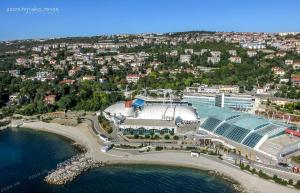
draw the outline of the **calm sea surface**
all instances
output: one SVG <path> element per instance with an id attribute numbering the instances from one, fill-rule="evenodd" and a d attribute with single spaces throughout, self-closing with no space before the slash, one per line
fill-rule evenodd
<path id="1" fill-rule="evenodd" d="M 44 177 L 48 171 L 55 168 L 57 163 L 61 162 L 78 153 L 77 149 L 72 146 L 70 141 L 57 135 L 23 129 L 9 129 L 4 131 L 0 131 L 0 193 L 4 192 L 25 193 L 107 193 L 235 193 L 231 184 L 218 177 L 208 175 L 207 172 L 191 169 L 175 167 L 138 165 L 123 166 L 111 166 L 94 169 L 85 173 L 72 182 L 62 186 L 50 185 L 43 182 Z"/>

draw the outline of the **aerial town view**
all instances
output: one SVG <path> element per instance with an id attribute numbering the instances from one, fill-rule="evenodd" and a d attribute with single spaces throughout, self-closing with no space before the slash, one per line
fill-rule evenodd
<path id="1" fill-rule="evenodd" d="M 299 14 L 300 2 L 293 0 L 149 0 L 63 0 L 1 0 L 0 8 L 0 193 L 224 193 L 300 193 L 300 18 Z"/>

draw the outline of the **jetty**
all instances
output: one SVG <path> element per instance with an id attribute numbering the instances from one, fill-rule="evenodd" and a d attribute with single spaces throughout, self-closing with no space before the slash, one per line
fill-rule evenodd
<path id="1" fill-rule="evenodd" d="M 90 157 L 89 157 L 85 154 L 81 154 L 76 156 L 75 156 L 63 162 L 58 164 L 56 169 L 52 171 L 45 177 L 44 181 L 45 181 L 50 184 L 54 184 L 58 185 L 65 184 L 73 180 L 79 175 L 83 172 L 95 167 L 105 166 L 103 165 L 105 164 L 101 161 L 95 161 Z"/>

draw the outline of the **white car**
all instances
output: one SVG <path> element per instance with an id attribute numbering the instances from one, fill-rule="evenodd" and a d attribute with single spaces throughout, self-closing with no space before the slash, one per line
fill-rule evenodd
<path id="1" fill-rule="evenodd" d="M 101 134 L 99 136 L 100 140 L 104 141 L 105 142 L 109 142 L 108 136 L 107 138 L 105 135 Z"/>

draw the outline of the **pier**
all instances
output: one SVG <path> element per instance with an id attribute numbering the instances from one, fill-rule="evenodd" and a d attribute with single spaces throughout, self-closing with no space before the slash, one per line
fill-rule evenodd
<path id="1" fill-rule="evenodd" d="M 58 164 L 56 169 L 48 174 L 44 179 L 47 183 L 51 184 L 55 184 L 59 185 L 64 184 L 73 180 L 79 175 L 83 172 L 88 170 L 89 169 L 96 167 L 104 166 L 103 162 L 94 161 L 91 157 L 86 156 L 85 154 L 81 154 L 73 157 L 63 162 Z"/>

